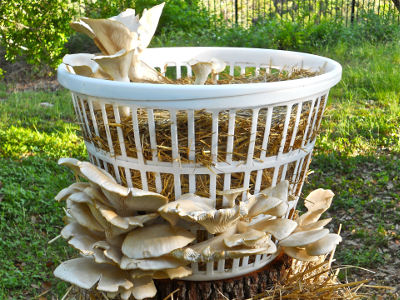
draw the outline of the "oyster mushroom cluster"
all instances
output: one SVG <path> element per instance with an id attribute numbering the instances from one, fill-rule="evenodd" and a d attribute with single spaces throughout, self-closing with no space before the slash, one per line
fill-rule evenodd
<path id="1" fill-rule="evenodd" d="M 119 185 L 109 173 L 89 163 L 69 158 L 59 159 L 59 164 L 70 167 L 78 177 L 84 177 L 88 182 L 77 182 L 59 192 L 56 197 L 56 201 L 67 200 L 67 225 L 61 230 L 61 235 L 72 246 L 81 252 L 82 257 L 67 261 L 58 266 L 54 273 L 59 278 L 84 289 L 97 288 L 111 298 L 120 295 L 121 299 L 142 299 L 155 296 L 157 292 L 153 279 L 180 278 L 189 276 L 193 273 L 188 265 L 193 262 L 207 262 L 259 254 L 275 254 L 283 247 L 286 254 L 300 260 L 312 260 L 331 251 L 340 240 L 339 235 L 329 234 L 329 230 L 323 228 L 331 219 L 318 221 L 322 213 L 330 206 L 333 195 L 332 191 L 319 189 L 311 193 L 306 204 L 309 211 L 295 220 L 286 219 L 289 207 L 288 202 L 295 200 L 288 195 L 289 182 L 284 181 L 255 195 L 248 194 L 244 201 L 236 201 L 237 196 L 244 193 L 247 189 L 238 189 L 220 192 L 228 199 L 228 207 L 215 208 L 215 200 L 198 196 L 194 194 L 185 194 L 175 201 L 168 202 L 167 198 L 159 194 Z M 195 222 L 215 237 L 194 245 L 196 236 L 187 230 Z"/>
<path id="2" fill-rule="evenodd" d="M 93 40 L 102 53 L 97 55 L 93 54 L 77 54 L 67 55 L 63 58 L 63 62 L 67 67 L 68 71 L 75 74 L 95 78 L 125 82 L 154 82 L 167 83 L 170 81 L 156 70 L 141 60 L 141 56 L 150 43 L 155 32 L 165 3 L 163 3 L 148 9 L 143 10 L 142 18 L 136 15 L 134 9 L 128 9 L 116 16 L 106 19 L 98 19 L 80 18 L 80 22 L 73 22 L 69 25 L 77 32 L 85 34 Z M 203 85 L 207 79 L 209 74 L 211 74 L 213 84 L 217 84 L 217 75 L 225 69 L 226 63 L 220 59 L 214 58 L 207 62 L 199 62 L 192 59 L 189 63 L 192 67 L 196 77 L 195 85 Z"/>

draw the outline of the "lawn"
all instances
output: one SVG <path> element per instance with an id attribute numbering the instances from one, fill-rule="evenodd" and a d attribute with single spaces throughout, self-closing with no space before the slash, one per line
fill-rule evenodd
<path id="1" fill-rule="evenodd" d="M 400 287 L 400 273 L 391 273 L 392 268 L 400 269 L 400 108 L 399 104 L 400 90 L 400 42 L 388 42 L 377 45 L 366 43 L 352 47 L 340 43 L 316 53 L 334 59 L 341 63 L 344 69 L 342 81 L 331 90 L 328 106 L 322 125 L 322 131 L 317 141 L 308 182 L 303 189 L 304 195 L 319 187 L 332 190 L 336 195 L 331 209 L 328 214 L 334 218 L 330 231 L 337 231 L 339 224 L 343 225 L 342 234 L 344 241 L 338 248 L 336 253 L 337 265 L 352 265 L 373 270 L 375 274 L 350 269 L 340 275 L 343 280 L 353 280 L 357 278 L 372 277 L 374 283 Z M 33 298 L 47 291 L 43 296 L 49 300 L 53 294 L 60 298 L 66 290 L 66 284 L 54 278 L 52 272 L 59 263 L 78 254 L 60 238 L 51 244 L 47 243 L 58 235 L 63 225 L 62 216 L 64 203 L 58 203 L 53 199 L 58 191 L 74 182 L 74 174 L 56 164 L 58 157 L 71 157 L 87 159 L 83 143 L 79 137 L 78 126 L 73 123 L 74 117 L 69 91 L 47 92 L 8 92 L 5 85 L 0 82 L 0 180 L 3 184 L 0 201 L 0 299 L 22 299 Z M 52 103 L 52 107 L 39 106 L 43 102 Z"/>

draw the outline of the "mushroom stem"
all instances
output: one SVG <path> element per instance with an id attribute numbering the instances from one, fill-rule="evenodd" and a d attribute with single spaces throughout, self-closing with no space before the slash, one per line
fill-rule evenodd
<path id="1" fill-rule="evenodd" d="M 212 69 L 212 64 L 210 63 L 203 62 L 199 62 L 191 66 L 196 77 L 194 84 L 195 85 L 204 85 L 208 78 L 208 75 L 211 73 Z"/>

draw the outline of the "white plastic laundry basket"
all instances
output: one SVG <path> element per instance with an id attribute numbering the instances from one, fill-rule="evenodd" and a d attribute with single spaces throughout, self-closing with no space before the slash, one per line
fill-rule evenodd
<path id="1" fill-rule="evenodd" d="M 231 75 L 238 71 L 242 74 L 250 70 L 269 72 L 270 68 L 281 70 L 285 66 L 287 70 L 294 66 L 315 70 L 324 67 L 325 73 L 316 77 L 277 82 L 200 86 L 117 82 L 85 77 L 69 73 L 64 64 L 58 67 L 58 81 L 71 91 L 77 118 L 81 124 L 91 162 L 113 174 L 117 181 L 130 187 L 137 187 L 158 192 L 176 199 L 184 193 L 190 192 L 217 199 L 217 191 L 241 187 L 249 188 L 253 194 L 286 179 L 290 181 L 291 194 L 297 197 L 300 193 L 306 174 L 330 88 L 340 81 L 342 69 L 339 63 L 323 57 L 301 53 L 273 50 L 241 48 L 155 48 L 146 50 L 142 59 L 151 66 L 163 70 L 166 65 L 174 70 L 177 78 L 183 73 L 192 75 L 189 60 L 207 61 L 215 57 L 225 60 Z M 204 280 L 228 278 L 242 275 L 260 268 L 274 259 L 270 254 L 232 260 L 229 264 L 223 260 L 216 263 L 210 262 L 203 267 L 192 263 L 194 274 L 187 280 Z M 246 129 L 250 137 L 246 158 L 239 159 L 234 155 L 236 142 L 240 137 L 235 136 L 236 118 L 247 114 L 251 121 Z M 196 132 L 201 129 L 210 138 L 209 151 L 201 155 L 209 155 L 211 163 L 207 165 L 196 163 L 196 155 L 200 155 L 196 147 Z M 167 126 L 169 145 L 165 146 L 157 144 L 157 126 Z M 132 128 L 122 128 L 119 107 L 129 107 Z M 200 114 L 212 119 L 208 128 L 198 128 L 197 121 Z M 171 161 L 161 161 L 159 154 L 162 149 L 170 150 Z M 177 122 L 183 119 L 187 124 L 187 133 L 178 132 Z M 150 141 L 151 153 L 144 156 L 143 141 L 146 137 Z M 269 145 L 278 131 L 279 145 L 272 151 Z M 100 122 L 105 129 L 103 133 L 106 143 L 95 142 L 100 135 Z M 127 149 L 127 132 L 136 149 Z M 173 187 L 173 192 L 164 187 L 166 181 Z M 160 116 L 167 116 L 168 122 L 159 122 Z M 222 139 L 226 143 L 222 152 L 219 144 Z M 110 110 L 113 115 L 113 123 L 109 123 Z M 225 122 L 224 132 L 221 132 L 221 122 Z M 222 205 L 227 205 L 227 200 L 221 197 Z M 181 148 L 184 143 L 187 150 L 184 154 Z M 188 227 L 195 233 L 199 228 Z M 296 200 L 291 202 L 293 209 L 296 205 Z"/>

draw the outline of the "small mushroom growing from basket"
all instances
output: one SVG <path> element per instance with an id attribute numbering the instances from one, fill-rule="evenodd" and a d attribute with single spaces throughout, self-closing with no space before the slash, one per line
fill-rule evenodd
<path id="1" fill-rule="evenodd" d="M 211 78 L 212 84 L 216 85 L 218 84 L 217 79 L 218 74 L 222 72 L 226 67 L 226 63 L 222 60 L 218 58 L 212 58 L 210 61 L 206 62 L 200 62 L 194 59 L 189 60 L 189 65 L 190 65 L 194 73 L 196 78 L 194 83 L 192 84 L 197 85 L 204 85 L 208 78 L 208 75 L 211 74 Z"/>
<path id="2" fill-rule="evenodd" d="M 338 234 L 329 233 L 329 230 L 322 228 L 331 221 L 331 219 L 319 220 L 320 216 L 330 207 L 334 194 L 329 190 L 318 189 L 310 193 L 306 200 L 305 206 L 308 208 L 308 212 L 302 215 L 295 220 L 298 226 L 289 237 L 280 241 L 278 245 L 284 247 L 284 252 L 288 255 L 296 259 L 303 261 L 314 261 L 318 260 L 318 256 L 329 253 L 334 249 L 336 245 L 340 243 L 342 239 Z"/>

